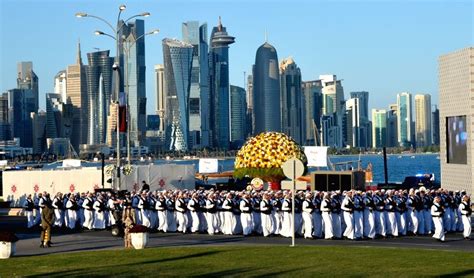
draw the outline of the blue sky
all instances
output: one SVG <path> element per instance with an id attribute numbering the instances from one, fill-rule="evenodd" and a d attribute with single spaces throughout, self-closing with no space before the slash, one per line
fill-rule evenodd
<path id="1" fill-rule="evenodd" d="M 350 91 L 365 90 L 370 92 L 369 108 L 385 108 L 396 101 L 396 93 L 406 91 L 413 93 L 430 93 L 434 104 L 438 103 L 437 62 L 439 55 L 474 45 L 473 23 L 474 11 L 473 1 L 315 1 L 227 1 L 185 1 L 136 0 L 130 1 L 84 0 L 0 0 L 0 92 L 16 87 L 16 64 L 20 61 L 33 61 L 34 69 L 40 80 L 40 107 L 44 108 L 45 94 L 53 91 L 53 80 L 56 73 L 75 62 L 77 40 L 81 40 L 83 59 L 96 48 L 115 50 L 113 41 L 106 37 L 94 37 L 93 30 L 108 31 L 105 24 L 90 18 L 79 19 L 74 17 L 75 13 L 81 11 L 115 21 L 119 5 L 123 3 L 127 5 L 124 18 L 147 10 L 152 15 L 145 19 L 145 28 L 149 30 L 158 28 L 162 31 L 157 35 L 146 37 L 146 48 L 148 115 L 155 112 L 153 65 L 163 63 L 161 40 L 166 37 L 181 38 L 181 23 L 190 19 L 208 23 L 208 34 L 220 16 L 229 34 L 236 37 L 236 42 L 230 48 L 230 84 L 244 86 L 244 70 L 248 75 L 255 60 L 255 52 L 264 41 L 264 34 L 267 29 L 269 42 L 277 49 L 279 60 L 291 55 L 301 69 L 303 80 L 317 79 L 320 74 L 337 74 L 343 81 L 346 97 Z"/>

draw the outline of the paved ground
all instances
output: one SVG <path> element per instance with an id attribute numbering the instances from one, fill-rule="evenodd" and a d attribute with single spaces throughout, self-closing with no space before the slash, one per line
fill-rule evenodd
<path id="1" fill-rule="evenodd" d="M 27 229 L 25 224 L 27 220 L 23 217 L 11 217 L 0 216 L 0 230 L 7 228 L 14 229 L 21 240 L 17 244 L 17 251 L 16 256 L 29 256 L 45 254 L 83 251 L 92 250 L 119 249 L 123 247 L 123 239 L 111 235 L 110 231 L 92 231 L 63 234 L 53 232 L 53 236 L 52 240 L 54 244 L 52 248 L 39 249 L 39 230 L 33 231 Z M 340 240 L 311 240 L 299 238 L 296 239 L 296 245 L 302 245 L 327 246 L 335 245 L 369 247 L 391 247 L 416 248 L 442 250 L 454 250 L 474 252 L 474 240 L 468 241 L 462 239 L 462 235 L 460 233 L 447 235 L 446 242 L 442 243 L 435 240 L 428 236 L 356 241 Z M 205 234 L 154 233 L 150 234 L 149 247 L 195 246 L 218 245 L 291 245 L 291 238 L 252 236 L 251 237 L 216 235 L 212 236 Z"/>

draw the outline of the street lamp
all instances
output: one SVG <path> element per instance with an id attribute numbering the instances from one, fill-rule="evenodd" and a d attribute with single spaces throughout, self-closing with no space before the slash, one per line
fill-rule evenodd
<path id="1" fill-rule="evenodd" d="M 117 119 L 117 160 L 117 178 L 116 189 L 120 190 L 120 146 L 119 115 L 119 111 L 118 106 L 119 100 L 121 71 L 120 66 L 120 45 L 122 41 L 120 34 L 122 29 L 126 24 L 130 20 L 137 17 L 146 17 L 150 16 L 150 12 L 145 12 L 138 14 L 134 15 L 123 21 L 120 20 L 121 14 L 127 7 L 123 4 L 119 5 L 119 10 L 117 18 L 117 23 L 116 28 L 108 21 L 101 17 L 82 12 L 75 13 L 75 16 L 79 18 L 83 18 L 87 17 L 94 18 L 101 21 L 111 28 L 113 36 L 104 32 L 98 30 L 94 32 L 97 35 L 102 35 L 110 37 L 116 41 L 116 61 L 113 66 L 113 70 L 118 72 L 118 86 L 116 86 Z M 134 43 L 140 38 L 150 33 L 146 33 L 138 38 L 132 43 Z M 151 33 L 155 34 L 155 30 Z M 128 94 L 127 97 L 128 100 Z"/>

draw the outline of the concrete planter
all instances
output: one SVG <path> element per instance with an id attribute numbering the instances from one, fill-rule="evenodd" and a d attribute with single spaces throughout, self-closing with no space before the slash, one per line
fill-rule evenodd
<path id="1" fill-rule="evenodd" d="M 14 254 L 16 250 L 16 243 L 12 242 L 8 242 L 0 241 L 0 259 L 7 259 L 14 255 Z"/>
<path id="2" fill-rule="evenodd" d="M 148 242 L 148 234 L 147 232 L 145 233 L 131 233 L 131 242 L 134 248 L 137 249 L 144 249 L 146 246 Z"/>

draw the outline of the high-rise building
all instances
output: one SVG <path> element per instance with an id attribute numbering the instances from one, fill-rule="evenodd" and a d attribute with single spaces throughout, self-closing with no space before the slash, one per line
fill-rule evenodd
<path id="1" fill-rule="evenodd" d="M 254 64 L 252 67 L 252 74 L 248 75 L 247 78 L 247 95 L 246 99 L 247 105 L 247 112 L 246 110 L 247 116 L 247 127 L 246 136 L 250 136 L 254 133 L 255 121 L 253 117 L 253 102 L 254 98 L 253 89 L 253 78 Z"/>
<path id="2" fill-rule="evenodd" d="M 321 120 L 323 104 L 322 92 L 322 85 L 321 80 L 314 80 L 312 81 L 307 81 L 302 83 L 303 92 L 304 98 L 305 114 L 305 118 L 304 122 L 305 126 L 305 139 L 307 145 L 320 145 L 320 137 L 318 134 L 321 130 Z"/>
<path id="3" fill-rule="evenodd" d="M 350 95 L 352 99 L 357 98 L 359 99 L 359 108 L 360 112 L 359 119 L 359 138 L 360 138 L 358 147 L 363 147 L 363 148 L 372 146 L 370 142 L 372 138 L 371 133 L 371 124 L 369 121 L 369 110 L 368 106 L 369 96 L 369 92 L 365 91 L 359 91 L 357 92 L 351 92 Z"/>
<path id="4" fill-rule="evenodd" d="M 346 106 L 345 113 L 343 119 L 344 124 L 343 127 L 343 131 L 345 142 L 344 146 L 355 147 L 361 147 L 361 133 L 360 116 L 361 108 L 359 98 L 352 98 L 346 101 Z"/>
<path id="5" fill-rule="evenodd" d="M 397 108 L 398 106 L 397 115 L 397 120 L 398 142 L 399 146 L 404 147 L 411 147 L 413 143 L 412 139 L 413 135 L 412 126 L 412 95 L 406 91 L 401 93 L 397 94 Z"/>
<path id="6" fill-rule="evenodd" d="M 281 103 L 280 105 L 281 111 L 282 132 L 293 138 L 298 144 L 303 144 L 303 140 L 305 132 L 304 129 L 304 110 L 302 89 L 301 80 L 301 72 L 299 68 L 291 57 L 284 59 L 280 62 L 280 81 L 281 97 L 280 95 Z"/>
<path id="7" fill-rule="evenodd" d="M 372 147 L 375 148 L 381 148 L 386 146 L 387 138 L 387 112 L 386 110 L 378 109 L 372 109 Z"/>
<path id="8" fill-rule="evenodd" d="M 109 113 L 109 106 L 112 99 L 112 77 L 113 73 L 112 66 L 114 62 L 114 58 L 109 56 L 109 50 L 104 51 L 99 51 L 88 53 L 87 52 L 88 64 L 85 68 L 87 85 L 88 105 L 88 144 L 106 144 L 107 116 Z"/>
<path id="9" fill-rule="evenodd" d="M 211 111 L 210 120 L 212 132 L 212 142 L 214 147 L 223 148 L 228 149 L 230 140 L 229 111 L 229 57 L 228 53 L 230 44 L 234 43 L 235 38 L 227 34 L 226 28 L 222 26 L 220 16 L 218 26 L 214 27 L 211 31 L 209 57 L 210 97 L 211 101 L 210 110 Z"/>
<path id="10" fill-rule="evenodd" d="M 165 38 L 163 42 L 164 69 L 166 89 L 165 89 L 167 97 L 165 116 L 166 141 L 169 150 L 184 151 L 188 150 L 189 122 L 189 98 L 191 81 L 191 77 L 193 53 L 193 45 L 177 40 Z"/>
<path id="11" fill-rule="evenodd" d="M 431 119 L 432 115 L 431 110 L 431 95 L 427 94 L 422 94 L 420 95 L 415 95 L 415 139 L 417 147 L 423 147 L 431 145 L 432 140 L 431 137 Z"/>
<path id="12" fill-rule="evenodd" d="M 11 127 L 9 122 L 8 113 L 9 115 L 8 106 L 8 93 L 2 93 L 4 94 L 0 94 L 0 141 L 7 141 L 12 139 L 11 136 Z"/>
<path id="13" fill-rule="evenodd" d="M 432 112 L 432 144 L 438 146 L 439 146 L 440 142 L 440 115 L 439 110 L 435 104 L 435 107 Z"/>
<path id="14" fill-rule="evenodd" d="M 474 147 L 472 141 L 474 137 L 474 99 L 471 97 L 474 96 L 474 47 L 468 47 L 439 57 L 438 75 L 439 79 L 440 127 L 440 151 L 441 173 L 441 183 L 443 187 L 449 190 L 466 190 L 468 194 L 474 193 Z"/>
<path id="15" fill-rule="evenodd" d="M 66 103 L 67 103 L 67 71 L 65 70 L 60 70 L 56 75 L 54 79 L 54 92 L 55 94 L 59 94 L 61 97 L 61 102 Z"/>
<path id="16" fill-rule="evenodd" d="M 334 140 L 334 147 L 339 148 L 343 147 L 343 120 L 345 108 L 345 103 L 344 92 L 341 80 L 337 80 L 337 75 L 320 75 L 319 78 L 321 80 L 323 88 L 322 87 L 323 103 L 323 115 L 333 117 L 333 128 L 334 130 L 332 136 Z M 324 129 L 321 130 L 324 132 Z"/>
<path id="17" fill-rule="evenodd" d="M 190 147 L 195 148 L 205 147 L 209 146 L 209 123 L 210 119 L 209 73 L 209 60 L 207 38 L 207 23 L 200 25 L 198 21 L 189 21 L 182 24 L 182 30 L 183 42 L 193 45 L 193 61 L 191 77 L 191 84 L 189 104 L 189 124 L 190 134 L 189 141 Z"/>
<path id="18" fill-rule="evenodd" d="M 257 49 L 253 74 L 253 118 L 255 123 L 254 128 L 254 133 L 256 134 L 268 131 L 281 131 L 280 91 L 279 69 L 277 51 L 272 45 L 265 41 L 266 42 Z"/>
<path id="19" fill-rule="evenodd" d="M 72 135 L 73 112 L 73 108 L 72 104 L 63 103 L 61 94 L 46 94 L 46 138 L 66 138 L 70 140 Z"/>
<path id="20" fill-rule="evenodd" d="M 67 75 L 66 79 L 67 85 L 67 103 L 71 104 L 73 108 L 73 113 L 72 132 L 71 143 L 74 149 L 77 151 L 79 150 L 79 144 L 87 144 L 88 124 L 87 118 L 88 114 L 88 105 L 87 86 L 85 68 L 82 62 L 80 46 L 80 43 L 78 43 L 77 55 L 76 60 L 76 64 L 67 67 Z"/>
<path id="21" fill-rule="evenodd" d="M 46 115 L 45 111 L 40 111 L 36 113 L 34 112 L 33 111 L 30 115 L 32 123 L 32 134 L 33 140 L 32 145 L 33 149 L 33 153 L 39 154 L 44 152 L 46 148 Z"/>
<path id="22" fill-rule="evenodd" d="M 145 41 L 144 20 L 136 20 L 133 22 L 125 23 L 119 22 L 121 39 L 119 43 L 119 63 L 122 67 L 121 75 L 122 73 L 120 92 L 126 92 L 128 99 L 129 116 L 128 121 L 128 127 L 132 146 L 139 146 L 144 138 L 146 130 L 146 86 Z"/>
<path id="23" fill-rule="evenodd" d="M 33 148 L 33 139 L 32 128 L 31 113 L 37 113 L 36 108 L 36 97 L 34 92 L 30 89 L 12 89 L 7 91 L 8 105 L 8 119 L 11 129 L 11 133 L 10 133 L 13 138 L 20 138 L 20 147 Z"/>
<path id="24" fill-rule="evenodd" d="M 387 140 L 386 147 L 394 147 L 398 146 L 398 118 L 397 114 L 398 108 L 397 104 L 391 104 L 387 112 Z"/>
<path id="25" fill-rule="evenodd" d="M 231 85 L 230 88 L 230 140 L 233 142 L 238 141 L 242 141 L 246 139 L 246 126 L 247 122 L 246 113 L 247 108 L 246 97 L 246 93 L 245 89 L 240 87 Z"/>
<path id="26" fill-rule="evenodd" d="M 17 81 L 17 89 L 27 89 L 32 90 L 35 105 L 34 112 L 38 112 L 39 104 L 39 82 L 38 77 L 33 70 L 33 62 L 19 62 L 17 66 L 17 74 L 18 72 Z"/>
<path id="27" fill-rule="evenodd" d="M 165 125 L 164 120 L 165 120 L 166 104 L 166 93 L 165 89 L 166 89 L 164 74 L 164 66 L 161 64 L 159 64 L 154 66 L 155 74 L 155 79 L 156 101 L 156 112 L 159 117 L 159 130 L 163 132 L 164 132 Z"/>

